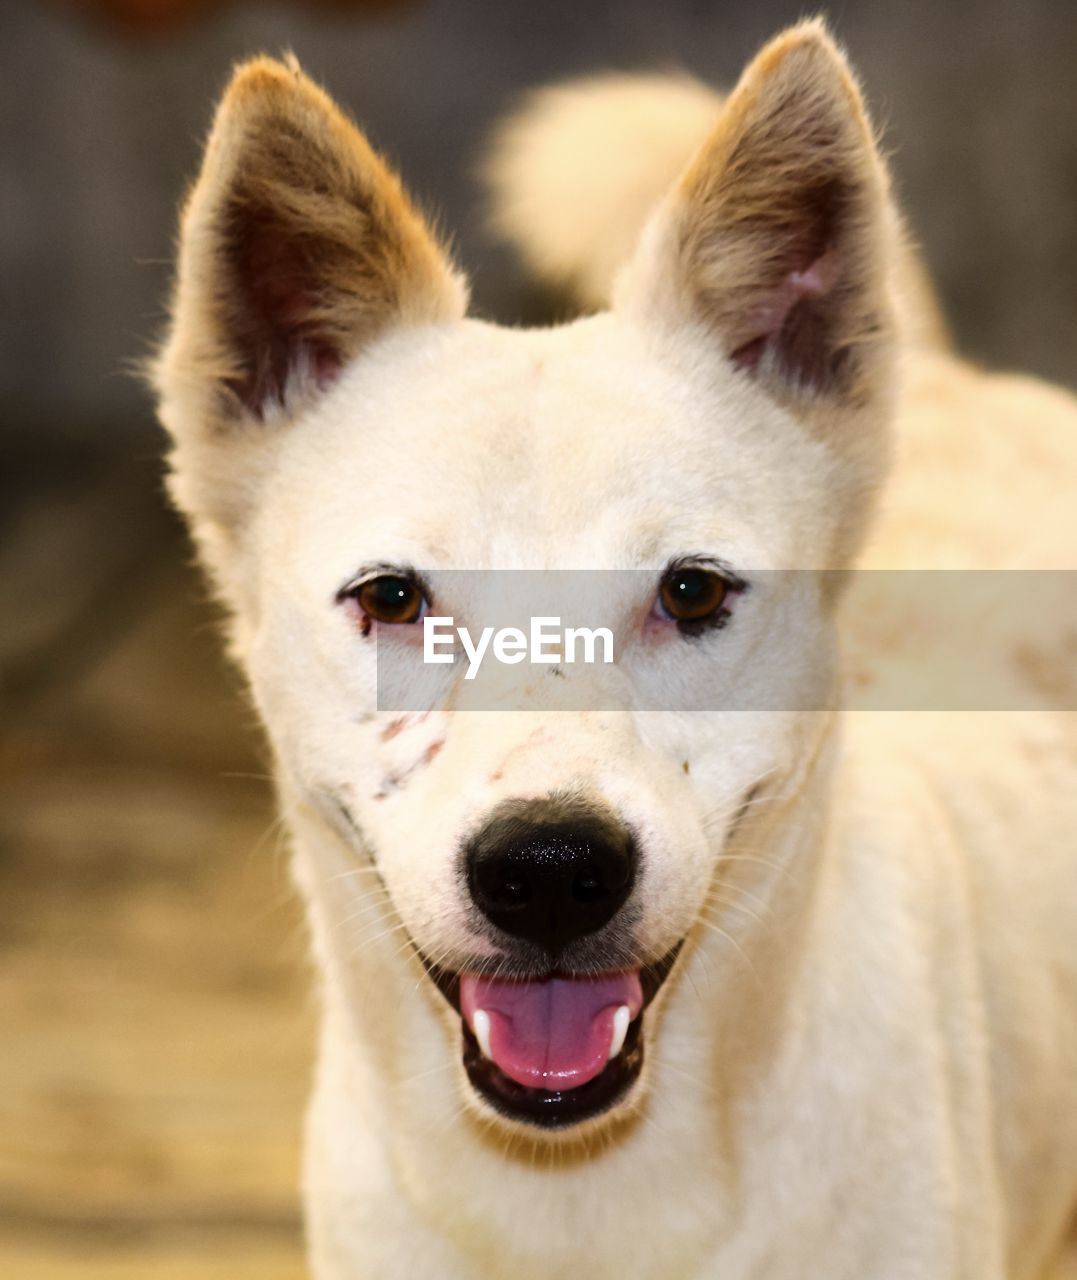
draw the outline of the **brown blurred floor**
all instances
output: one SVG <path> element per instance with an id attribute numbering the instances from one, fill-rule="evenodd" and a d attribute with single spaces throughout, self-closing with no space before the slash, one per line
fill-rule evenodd
<path id="1" fill-rule="evenodd" d="M 162 509 L 154 465 L 89 459 L 57 477 L 33 459 L 8 471 L 0 501 L 0 1059 L 0 1274 L 20 1280 L 197 1280 L 294 1280 L 303 1274 L 296 1187 L 299 1130 L 312 1036 L 301 918 L 292 897 L 254 721 L 220 655 L 218 637 L 175 523 Z"/>

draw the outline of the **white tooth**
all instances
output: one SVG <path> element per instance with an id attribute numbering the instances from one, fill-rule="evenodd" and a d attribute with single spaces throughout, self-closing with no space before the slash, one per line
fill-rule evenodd
<path id="1" fill-rule="evenodd" d="M 619 1054 L 624 1045 L 631 1018 L 630 1008 L 623 1004 L 615 1012 L 613 1023 L 613 1036 L 607 1061 L 611 1060 Z"/>
<path id="2" fill-rule="evenodd" d="M 488 1059 L 492 1059 L 490 1044 L 490 1032 L 491 1022 L 489 1013 L 478 1008 L 473 1015 L 473 1031 L 482 1053 Z"/>

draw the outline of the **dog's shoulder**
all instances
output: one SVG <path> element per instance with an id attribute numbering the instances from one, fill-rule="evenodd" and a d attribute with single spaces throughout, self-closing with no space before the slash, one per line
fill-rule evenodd
<path id="1" fill-rule="evenodd" d="M 1068 391 L 1027 376 L 986 372 L 945 352 L 920 349 L 909 353 L 904 364 L 896 427 L 896 465 L 883 500 L 880 519 L 863 563 L 869 567 L 983 569 L 1071 569 L 1077 566 L 1077 519 L 1073 500 L 1077 489 L 1077 399 Z"/>

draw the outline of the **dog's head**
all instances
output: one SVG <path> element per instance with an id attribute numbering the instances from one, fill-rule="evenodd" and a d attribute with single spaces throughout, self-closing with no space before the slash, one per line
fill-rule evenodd
<path id="1" fill-rule="evenodd" d="M 775 42 L 752 64 L 705 145 L 650 221 L 609 312 L 546 331 L 510 331 L 466 317 L 466 286 L 387 168 L 352 124 L 296 68 L 261 59 L 240 68 L 224 99 L 184 219 L 173 328 L 157 368 L 163 420 L 174 441 L 172 487 L 233 616 L 234 642 L 276 749 L 286 801 L 299 822 L 322 822 L 327 859 L 302 869 L 307 890 L 325 921 L 328 965 L 426 966 L 425 998 L 442 1003 L 476 1101 L 514 1122 L 562 1128 L 616 1108 L 638 1091 L 645 1011 L 695 927 L 738 816 L 767 789 L 794 780 L 813 749 L 811 707 L 824 705 L 831 678 L 832 581 L 796 570 L 841 569 L 857 546 L 884 458 L 891 341 L 887 282 L 893 219 L 883 170 L 848 67 L 820 28 L 809 23 Z M 424 619 L 433 612 L 479 630 L 501 572 L 576 570 L 570 606 L 615 637 L 614 663 L 512 667 L 487 705 L 465 699 L 464 666 L 438 667 L 410 704 L 379 711 L 376 653 L 419 670 Z"/>

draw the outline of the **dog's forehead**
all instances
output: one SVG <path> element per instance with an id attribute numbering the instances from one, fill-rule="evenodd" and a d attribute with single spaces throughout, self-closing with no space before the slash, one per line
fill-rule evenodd
<path id="1" fill-rule="evenodd" d="M 765 512 L 773 485 L 759 482 L 795 443 L 789 425 L 731 371 L 693 376 L 690 366 L 662 360 L 643 335 L 608 313 L 549 330 L 508 330 L 472 320 L 441 332 L 401 333 L 350 369 L 311 418 L 290 434 L 271 498 L 274 524 L 291 545 L 322 561 L 336 556 L 464 567 L 543 565 L 622 565 L 660 558 L 670 541 L 687 547 L 721 532 L 733 536 Z"/>

